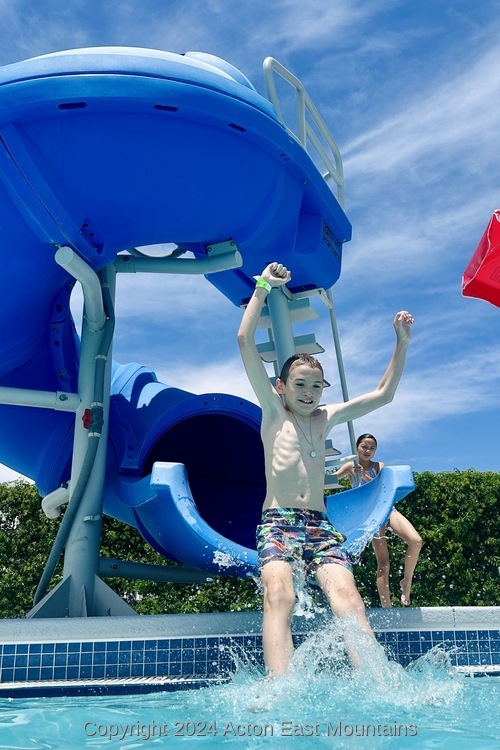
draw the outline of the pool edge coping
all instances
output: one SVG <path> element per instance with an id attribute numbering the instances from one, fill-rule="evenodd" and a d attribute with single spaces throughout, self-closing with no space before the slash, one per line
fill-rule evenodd
<path id="1" fill-rule="evenodd" d="M 0 643 L 10 643 L 105 640 L 114 639 L 172 638 L 179 637 L 185 638 L 218 635 L 260 635 L 262 626 L 262 611 L 244 612 L 202 613 L 74 618 L 24 618 L 0 620 Z M 500 607 L 409 607 L 411 608 L 367 609 L 367 616 L 375 632 L 422 630 L 500 630 Z M 305 633 L 319 628 L 331 619 L 331 612 L 322 612 L 307 616 L 293 616 L 292 629 L 294 633 Z"/>

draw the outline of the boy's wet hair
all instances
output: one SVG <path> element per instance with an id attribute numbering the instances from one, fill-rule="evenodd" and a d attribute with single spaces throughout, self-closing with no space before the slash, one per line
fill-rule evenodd
<path id="1" fill-rule="evenodd" d="M 356 447 L 359 447 L 360 443 L 364 440 L 366 439 L 370 439 L 374 441 L 376 448 L 378 445 L 376 438 L 370 433 L 366 433 L 361 435 L 357 438 L 356 445 Z"/>
<path id="2" fill-rule="evenodd" d="M 321 372 L 323 378 L 324 380 L 324 372 L 321 363 L 314 357 L 306 353 L 296 353 L 287 359 L 283 365 L 279 378 L 282 382 L 286 384 L 290 371 L 293 367 L 302 364 L 308 365 L 311 369 L 318 368 Z"/>

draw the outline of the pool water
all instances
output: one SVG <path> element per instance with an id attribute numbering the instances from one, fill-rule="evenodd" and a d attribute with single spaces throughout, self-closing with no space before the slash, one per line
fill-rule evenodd
<path id="1" fill-rule="evenodd" d="M 280 750 L 322 748 L 373 750 L 379 748 L 407 748 L 441 750 L 496 750 L 500 745 L 498 709 L 500 702 L 500 678 L 488 676 L 473 678 L 458 673 L 450 666 L 448 653 L 437 647 L 405 669 L 395 662 L 387 661 L 380 646 L 361 634 L 357 645 L 365 656 L 365 667 L 354 671 L 346 664 L 340 633 L 333 631 L 309 637 L 297 650 L 287 675 L 275 681 L 264 680 L 260 669 L 241 663 L 232 681 L 202 689 L 141 695 L 51 698 L 5 699 L 0 702 L 0 748 L 12 750 L 94 748 L 131 749 L 153 747 L 213 749 L 218 748 L 276 748 Z"/>

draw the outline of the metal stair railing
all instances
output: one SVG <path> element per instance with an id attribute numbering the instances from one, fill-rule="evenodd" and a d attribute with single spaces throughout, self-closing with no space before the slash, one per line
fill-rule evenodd
<path id="1" fill-rule="evenodd" d="M 277 116 L 289 133 L 301 143 L 308 154 L 313 150 L 327 171 L 322 175 L 327 183 L 333 180 L 337 189 L 337 199 L 343 210 L 345 206 L 343 165 L 339 148 L 322 117 L 319 113 L 300 80 L 298 79 L 276 60 L 268 56 L 263 63 L 264 80 L 268 99 L 274 106 Z M 278 74 L 296 90 L 296 97 L 298 128 L 297 135 L 287 125 L 283 116 L 276 87 L 274 74 Z M 323 138 L 330 152 L 324 147 L 308 120 L 308 115 Z"/>

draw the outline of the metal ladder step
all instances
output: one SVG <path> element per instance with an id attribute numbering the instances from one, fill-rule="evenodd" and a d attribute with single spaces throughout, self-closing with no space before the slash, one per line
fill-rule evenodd
<path id="1" fill-rule="evenodd" d="M 314 334 L 305 334 L 294 337 L 294 344 L 296 348 L 296 352 L 306 353 L 312 355 L 324 353 L 325 349 L 317 342 Z M 270 341 L 257 344 L 257 348 L 261 357 L 264 362 L 271 363 L 276 362 L 277 357 L 274 342 Z"/>

